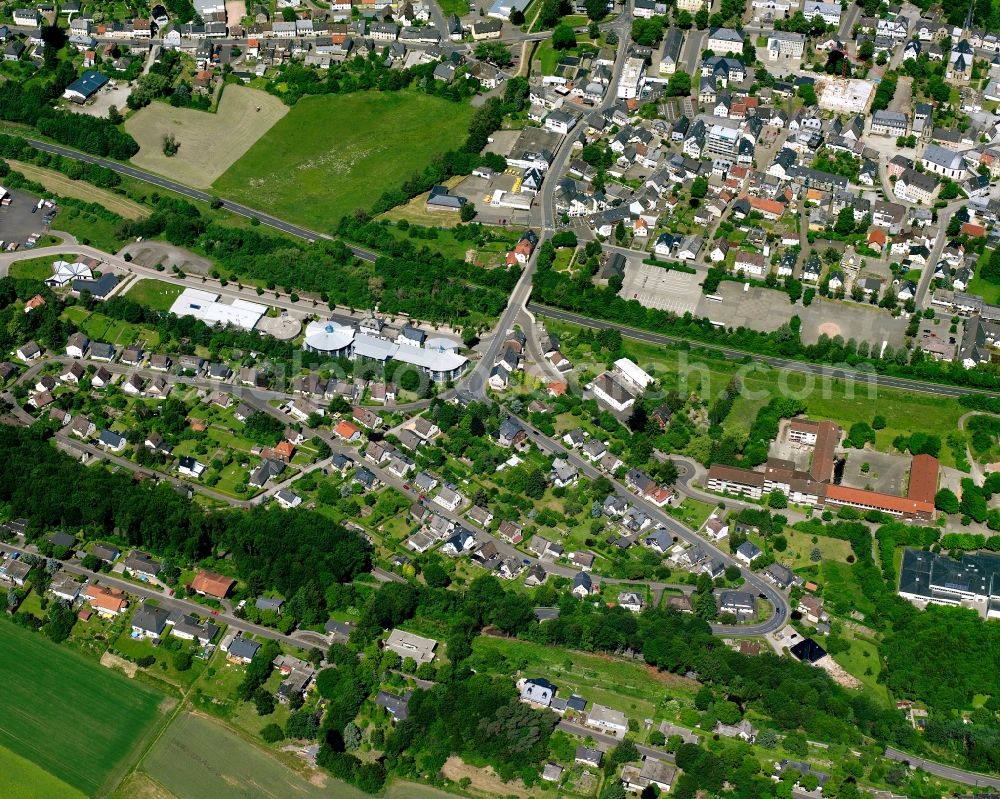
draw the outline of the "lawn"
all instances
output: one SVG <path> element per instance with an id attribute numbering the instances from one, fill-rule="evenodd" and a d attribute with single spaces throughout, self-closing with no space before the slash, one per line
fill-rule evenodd
<path id="1" fill-rule="evenodd" d="M 547 678 L 559 687 L 561 697 L 575 692 L 593 701 L 612 707 L 638 719 L 654 716 L 657 707 L 667 698 L 693 696 L 699 686 L 695 681 L 666 673 L 659 673 L 643 664 L 561 649 L 523 641 L 480 636 L 473 641 L 473 648 L 476 658 L 485 664 L 503 664 L 498 671 L 512 677 L 511 670 L 520 670 L 519 676 Z"/>
<path id="2" fill-rule="evenodd" d="M 243 799 L 248 796 L 282 797 L 293 796 L 303 799 L 361 799 L 367 795 L 352 787 L 329 778 L 314 781 L 306 779 L 268 753 L 240 737 L 221 723 L 191 714 L 182 714 L 176 718 L 152 748 L 142 764 L 142 769 L 179 799 L 202 799 L 208 795 L 216 799 Z M 426 799 L 444 799 L 452 795 L 427 786 L 421 786 L 410 783 L 393 783 L 383 795 L 388 799 L 403 799 L 411 796 Z"/>
<path id="3" fill-rule="evenodd" d="M 10 276 L 14 278 L 29 279 L 44 281 L 53 275 L 52 264 L 58 260 L 66 260 L 71 262 L 76 260 L 76 256 L 72 255 L 56 255 L 17 261 L 12 264 L 9 269 Z"/>
<path id="4" fill-rule="evenodd" d="M 8 799 L 83 799 L 86 795 L 59 780 L 30 761 L 5 748 L 0 747 L 0 771 L 3 775 L 3 796 Z"/>
<path id="5" fill-rule="evenodd" d="M 198 188 L 206 188 L 244 155 L 280 120 L 288 114 L 288 108 L 281 100 L 264 92 L 237 85 L 227 85 L 224 91 L 216 113 L 174 107 L 164 103 L 153 102 L 126 120 L 125 127 L 140 145 L 140 152 L 131 159 L 135 165 Z M 167 157 L 163 152 L 163 136 L 172 133 L 181 147 L 175 156 Z"/>
<path id="6" fill-rule="evenodd" d="M 443 13 L 447 16 L 454 15 L 463 16 L 469 13 L 469 4 L 468 0 L 438 0 L 439 5 Z"/>
<path id="7" fill-rule="evenodd" d="M 163 695 L 101 666 L 79 654 L 51 643 L 42 636 L 2 621 L 0 625 L 0 672 L 18 677 L 6 680 L 6 688 L 0 696 L 0 746 L 8 747 L 88 796 L 106 792 L 120 779 L 157 719 Z"/>
<path id="8" fill-rule="evenodd" d="M 318 230 L 333 231 L 340 217 L 357 209 L 369 207 L 386 189 L 398 187 L 400 183 L 425 167 L 433 157 L 461 144 L 472 109 L 470 104 L 459 104 L 416 92 L 404 91 L 389 93 L 366 92 L 347 95 L 323 95 L 304 98 L 213 184 L 216 193 Z"/>
<path id="9" fill-rule="evenodd" d="M 775 554 L 780 561 L 794 570 L 806 566 L 810 566 L 813 562 L 810 557 L 811 550 L 819 548 L 824 561 L 830 560 L 846 564 L 846 557 L 852 553 L 850 544 L 846 541 L 823 536 L 816 536 L 816 544 L 812 543 L 813 536 L 788 528 L 782 534 L 788 542 L 788 546 L 785 552 Z"/>
<path id="10" fill-rule="evenodd" d="M 143 279 L 136 282 L 127 292 L 128 298 L 157 310 L 168 311 L 173 303 L 183 290 L 182 286 L 153 279 Z"/>
<path id="11" fill-rule="evenodd" d="M 979 296 L 983 298 L 984 302 L 991 304 L 997 304 L 1000 300 L 1000 284 L 983 279 L 980 275 L 982 267 L 988 262 L 988 258 L 984 257 L 979 259 L 979 265 L 976 271 L 976 277 L 970 281 L 968 288 L 968 292 Z"/>

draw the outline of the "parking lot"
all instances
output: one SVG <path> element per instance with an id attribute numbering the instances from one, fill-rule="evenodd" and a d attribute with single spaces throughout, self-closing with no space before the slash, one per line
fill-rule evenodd
<path id="1" fill-rule="evenodd" d="M 87 103 L 80 104 L 69 102 L 64 104 L 66 110 L 73 112 L 101 118 L 107 118 L 112 105 L 120 111 L 124 111 L 127 107 L 127 99 L 131 91 L 131 85 L 124 81 L 109 83 L 109 85 L 97 92 Z"/>
<path id="2" fill-rule="evenodd" d="M 626 299 L 636 299 L 644 306 L 669 311 L 679 315 L 696 310 L 702 293 L 698 282 L 703 278 L 699 275 L 669 270 L 633 259 L 629 259 L 620 296 Z"/>
<path id="3" fill-rule="evenodd" d="M 884 341 L 895 348 L 902 345 L 908 320 L 902 316 L 894 318 L 886 311 L 870 305 L 848 301 L 825 300 L 817 296 L 808 308 L 799 303 L 792 305 L 784 292 L 752 286 L 744 292 L 744 284 L 733 281 L 723 281 L 716 294 L 723 297 L 722 303 L 701 297 L 695 312 L 727 327 L 746 327 L 764 332 L 774 331 L 797 315 L 801 321 L 801 338 L 805 344 L 816 343 L 823 333 L 830 337 L 841 336 L 846 340 L 866 341 L 879 347 Z"/>
<path id="4" fill-rule="evenodd" d="M 32 213 L 38 202 L 38 197 L 31 195 L 19 190 L 8 190 L 13 199 L 12 203 L 8 206 L 0 208 L 0 239 L 6 243 L 13 241 L 22 244 L 31 234 L 47 232 L 43 221 L 43 211 Z"/>

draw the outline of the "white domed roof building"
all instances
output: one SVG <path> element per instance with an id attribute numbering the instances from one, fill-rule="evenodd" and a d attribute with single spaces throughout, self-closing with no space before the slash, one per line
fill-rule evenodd
<path id="1" fill-rule="evenodd" d="M 315 321 L 307 325 L 304 342 L 304 347 L 307 351 L 321 353 L 335 358 L 340 357 L 349 357 L 356 332 L 352 327 L 345 326 L 331 320 L 326 321 Z"/>

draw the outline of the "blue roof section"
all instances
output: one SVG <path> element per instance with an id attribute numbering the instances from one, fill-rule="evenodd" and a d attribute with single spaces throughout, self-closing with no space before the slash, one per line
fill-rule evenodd
<path id="1" fill-rule="evenodd" d="M 95 70 L 86 70 L 81 77 L 74 81 L 67 87 L 66 91 L 77 93 L 85 97 L 91 96 L 108 82 L 109 78 L 102 73 Z"/>

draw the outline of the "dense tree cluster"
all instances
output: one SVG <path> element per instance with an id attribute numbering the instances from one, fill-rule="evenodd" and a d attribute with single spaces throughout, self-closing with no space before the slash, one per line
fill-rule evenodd
<path id="1" fill-rule="evenodd" d="M 29 534 L 33 539 L 55 528 L 90 530 L 105 539 L 112 533 L 127 546 L 141 547 L 162 555 L 195 562 L 222 551 L 229 552 L 236 574 L 245 581 L 251 594 L 272 588 L 288 598 L 301 594 L 313 615 L 321 616 L 325 605 L 324 592 L 327 585 L 348 581 L 370 566 L 370 547 L 358 536 L 332 523 L 325 517 L 310 511 L 255 508 L 248 512 L 232 510 L 204 513 L 198 505 L 166 484 L 136 483 L 127 475 L 86 468 L 53 447 L 34 430 L 0 427 L 0 500 L 6 503 L 12 514 L 29 519 Z"/>
<path id="2" fill-rule="evenodd" d="M 52 109 L 50 102 L 60 96 L 68 83 L 75 79 L 74 75 L 58 76 L 48 83 L 37 81 L 26 84 L 16 81 L 6 81 L 0 84 L 0 120 L 33 126 L 43 135 L 65 144 L 95 155 L 122 160 L 126 160 L 138 152 L 139 146 L 133 138 L 106 119 Z"/>

